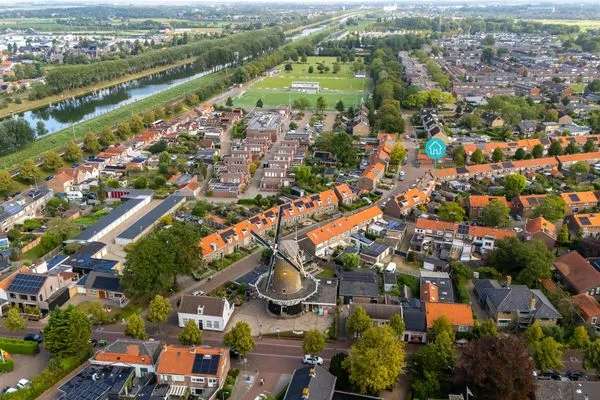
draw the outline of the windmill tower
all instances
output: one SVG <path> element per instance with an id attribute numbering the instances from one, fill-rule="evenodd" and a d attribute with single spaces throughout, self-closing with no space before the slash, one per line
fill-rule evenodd
<path id="1" fill-rule="evenodd" d="M 256 284 L 258 295 L 268 301 L 267 307 L 270 312 L 279 316 L 293 316 L 302 313 L 302 303 L 317 292 L 318 283 L 316 279 L 305 270 L 303 263 L 303 255 L 296 240 L 280 240 L 283 209 L 279 207 L 274 240 L 272 244 L 256 233 L 251 232 L 255 240 L 265 247 L 271 249 L 272 253 L 266 273 L 260 277 Z"/>

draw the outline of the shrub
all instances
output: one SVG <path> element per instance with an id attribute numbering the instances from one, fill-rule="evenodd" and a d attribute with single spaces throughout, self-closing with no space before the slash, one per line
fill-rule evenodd
<path id="1" fill-rule="evenodd" d="M 4 337 L 0 337 L 0 348 L 10 353 L 17 354 L 24 354 L 31 355 L 39 352 L 39 346 L 37 342 L 31 341 L 27 341 L 23 340 Z"/>
<path id="2" fill-rule="evenodd" d="M 14 367 L 14 363 L 13 360 L 8 359 L 3 362 L 0 362 L 0 373 L 12 372 L 10 371 L 12 371 Z"/>

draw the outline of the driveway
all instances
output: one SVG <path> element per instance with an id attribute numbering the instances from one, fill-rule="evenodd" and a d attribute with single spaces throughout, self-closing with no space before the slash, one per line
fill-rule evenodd
<path id="1" fill-rule="evenodd" d="M 35 376 L 40 374 L 43 369 L 47 366 L 51 355 L 45 350 L 42 347 L 40 353 L 30 356 L 31 355 L 11 354 L 11 356 L 14 361 L 14 370 L 8 373 L 0 374 L 0 389 L 9 386 L 14 386 L 22 377 L 30 380 Z"/>

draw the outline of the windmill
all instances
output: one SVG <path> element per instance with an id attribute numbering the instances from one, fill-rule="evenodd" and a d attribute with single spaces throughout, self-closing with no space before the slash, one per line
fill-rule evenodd
<path id="1" fill-rule="evenodd" d="M 299 248 L 296 240 L 280 240 L 283 206 L 279 207 L 274 239 L 273 244 L 254 232 L 250 232 L 256 241 L 272 251 L 267 271 L 259 280 L 256 286 L 258 294 L 269 301 L 269 308 L 273 313 L 293 315 L 301 311 L 301 307 L 294 307 L 315 293 L 318 285 L 315 279 L 304 269 L 302 252 Z"/>

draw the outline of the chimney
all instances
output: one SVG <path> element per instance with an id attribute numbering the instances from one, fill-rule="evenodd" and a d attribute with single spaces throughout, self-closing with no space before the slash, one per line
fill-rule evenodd
<path id="1" fill-rule="evenodd" d="M 507 275 L 506 278 L 506 287 L 510 287 L 512 282 L 512 277 L 511 275 Z"/>
<path id="2" fill-rule="evenodd" d="M 536 303 L 536 299 L 535 295 L 532 294 L 530 299 L 529 306 L 530 311 L 535 310 Z"/>

